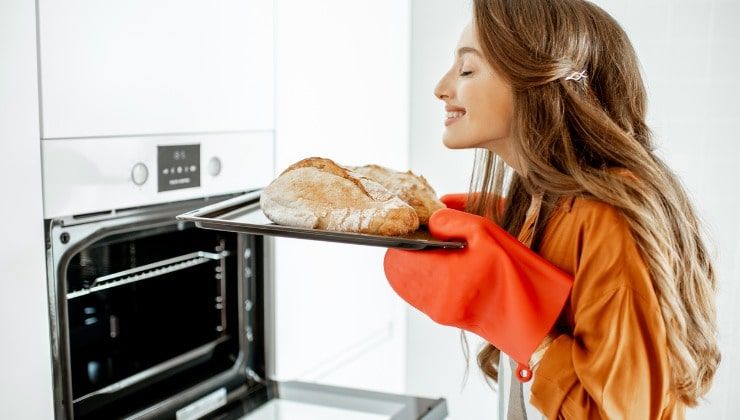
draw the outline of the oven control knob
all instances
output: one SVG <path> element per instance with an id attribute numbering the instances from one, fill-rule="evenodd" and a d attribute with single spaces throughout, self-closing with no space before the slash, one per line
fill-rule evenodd
<path id="1" fill-rule="evenodd" d="M 133 182 L 137 185 L 143 185 L 147 181 L 148 177 L 148 170 L 146 166 L 142 163 L 138 163 L 134 165 L 134 166 L 131 172 L 131 178 Z"/>
<path id="2" fill-rule="evenodd" d="M 217 157 L 213 157 L 209 160 L 208 165 L 208 171 L 210 175 L 214 177 L 220 174 L 222 166 L 220 159 Z"/>

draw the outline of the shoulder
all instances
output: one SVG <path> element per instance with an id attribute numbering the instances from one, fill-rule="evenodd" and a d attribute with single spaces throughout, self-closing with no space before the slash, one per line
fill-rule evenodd
<path id="1" fill-rule="evenodd" d="M 589 218 L 597 218 L 600 216 L 607 216 L 612 222 L 616 219 L 620 219 L 621 214 L 618 209 L 613 206 L 594 198 L 578 195 L 574 195 L 561 198 L 558 209 L 567 213 L 572 213 L 570 217 L 574 217 L 584 220 L 589 220 Z M 640 178 L 631 170 L 624 168 L 608 168 L 604 172 L 614 175 L 631 183 L 641 183 Z"/>
<path id="2" fill-rule="evenodd" d="M 606 268 L 621 265 L 620 260 L 628 260 L 636 255 L 637 246 L 632 236 L 628 222 L 619 209 L 607 203 L 591 198 L 578 196 L 564 198 L 547 223 L 539 250 L 544 257 L 554 262 L 570 273 L 574 273 L 580 269 L 588 268 L 587 264 Z"/>
<path id="3" fill-rule="evenodd" d="M 569 214 L 570 218 L 579 222 L 592 226 L 599 226 L 603 227 L 610 226 L 618 227 L 625 231 L 629 230 L 627 221 L 622 212 L 617 208 L 612 205 L 591 197 L 574 195 L 565 197 L 561 200 L 559 210 Z M 612 168 L 605 171 L 619 177 L 631 183 L 638 183 L 642 181 L 630 170 L 623 168 Z"/>
<path id="4" fill-rule="evenodd" d="M 571 196 L 562 198 L 547 228 L 548 231 L 557 230 L 561 235 L 567 232 L 577 233 L 581 236 L 593 237 L 595 235 L 612 234 L 629 235 L 629 223 L 620 210 L 611 205 L 596 199 L 579 196 Z"/>
<path id="5" fill-rule="evenodd" d="M 582 197 L 571 197 L 558 210 L 546 228 L 546 235 L 542 242 L 541 251 L 543 257 L 557 259 L 577 278 L 573 291 L 574 295 L 587 300 L 619 288 L 627 288 L 642 296 L 652 296 L 650 278 L 647 267 L 631 231 L 629 222 L 619 209 L 609 204 L 595 199 Z"/>

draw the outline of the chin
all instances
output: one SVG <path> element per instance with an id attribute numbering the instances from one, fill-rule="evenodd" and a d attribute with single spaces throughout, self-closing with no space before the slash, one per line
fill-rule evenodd
<path id="1" fill-rule="evenodd" d="M 447 139 L 443 139 L 443 143 L 446 148 L 451 149 L 457 149 L 461 148 L 456 144 L 458 143 L 455 142 Z"/>
<path id="2" fill-rule="evenodd" d="M 472 142 L 467 139 L 453 138 L 454 137 L 443 136 L 443 145 L 449 149 L 466 149 L 478 147 L 477 142 Z"/>

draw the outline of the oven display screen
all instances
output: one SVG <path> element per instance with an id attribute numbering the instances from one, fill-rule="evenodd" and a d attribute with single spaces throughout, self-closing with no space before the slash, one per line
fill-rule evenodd
<path id="1" fill-rule="evenodd" d="M 158 192 L 187 188 L 200 187 L 200 144 L 189 145 L 158 146 Z"/>

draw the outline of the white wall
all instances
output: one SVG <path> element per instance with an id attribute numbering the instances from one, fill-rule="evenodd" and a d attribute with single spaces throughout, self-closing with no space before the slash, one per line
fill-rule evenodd
<path id="1" fill-rule="evenodd" d="M 411 138 L 410 167 L 426 177 L 439 195 L 446 193 L 467 191 L 474 153 L 470 150 L 449 150 L 441 143 L 445 116 L 444 103 L 436 98 L 433 93 L 435 85 L 453 63 L 454 49 L 463 28 L 470 20 L 471 9 L 468 1 L 418 0 L 412 2 L 411 95 Z"/>
<path id="2" fill-rule="evenodd" d="M 327 0 L 316 2 L 280 0 L 276 2 L 276 167 L 278 173 L 294 162 L 312 156 L 331 158 L 342 164 L 377 163 L 404 170 L 408 165 L 409 89 L 409 2 L 394 0 Z M 277 353 L 276 379 L 297 379 L 392 392 L 402 392 L 404 384 L 405 313 L 403 301 L 397 298 L 385 280 L 382 268 L 383 248 L 283 239 L 276 241 L 276 329 Z"/>
<path id="3" fill-rule="evenodd" d="M 0 176 L 3 198 L 0 207 L 0 237 L 4 241 L 0 255 L 0 333 L 2 340 L 0 354 L 0 419 L 53 419 L 51 363 L 44 254 L 39 125 L 36 56 L 35 3 L 22 0 L 5 0 L 0 3 L 0 109 L 0 141 L 4 148 L 0 156 Z"/>
<path id="4" fill-rule="evenodd" d="M 737 103 L 740 87 L 737 71 L 740 63 L 740 1 L 648 0 L 641 1 L 597 0 L 598 4 L 614 16 L 624 27 L 636 48 L 642 64 L 649 95 L 648 120 L 660 145 L 659 151 L 680 176 L 693 196 L 712 238 L 720 286 L 718 298 L 720 337 L 723 360 L 712 390 L 700 407 L 688 413 L 689 418 L 737 418 L 740 414 L 740 363 L 733 355 L 740 352 L 740 275 L 740 195 L 740 179 L 735 172 L 740 151 L 740 108 Z M 452 51 L 460 31 L 469 18 L 469 2 L 413 0 L 411 166 L 424 174 L 442 192 L 466 189 L 473 156 L 445 150 L 441 144 L 441 106 L 432 95 L 433 85 L 450 63 Z M 408 391 L 418 393 L 441 392 L 448 397 L 453 419 L 464 419 L 494 416 L 494 395 L 481 387 L 474 363 L 471 368 L 471 382 L 464 391 L 459 389 L 462 366 L 457 330 L 438 326 L 416 311 L 409 310 L 409 329 Z"/>

